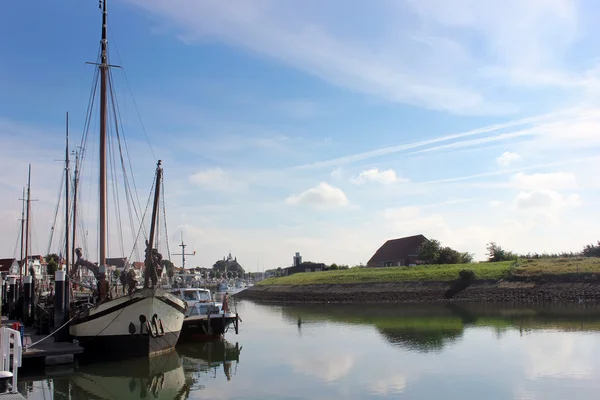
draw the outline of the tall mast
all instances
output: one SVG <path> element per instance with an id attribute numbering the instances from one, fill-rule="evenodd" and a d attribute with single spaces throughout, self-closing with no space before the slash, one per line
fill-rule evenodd
<path id="1" fill-rule="evenodd" d="M 106 162 L 107 132 L 107 91 L 108 69 L 109 67 L 107 57 L 107 8 L 106 6 L 107 0 L 101 0 L 102 4 L 102 31 L 101 48 L 100 81 L 100 158 L 99 201 L 99 214 L 100 218 L 99 225 L 99 267 L 106 266 L 106 259 L 107 237 L 106 229 L 107 217 L 106 201 L 107 197 L 106 192 L 107 188 L 106 179 Z"/>
<path id="2" fill-rule="evenodd" d="M 66 116 L 66 138 L 65 161 L 65 225 L 65 264 L 66 262 L 65 272 L 68 277 L 69 273 L 69 253 L 70 249 L 69 240 L 69 236 L 70 232 L 69 227 L 69 187 L 70 183 L 69 164 L 69 116 L 67 111 Z"/>
<path id="3" fill-rule="evenodd" d="M 23 267 L 25 264 L 24 260 L 25 228 L 25 203 L 26 199 L 25 194 L 25 187 L 23 187 L 22 205 L 21 226 L 21 239 L 20 260 L 20 264 L 19 273 L 20 281 L 22 282 L 23 271 Z"/>
<path id="4" fill-rule="evenodd" d="M 31 170 L 31 164 L 29 164 L 28 177 L 27 191 L 26 204 L 26 212 L 25 247 L 25 269 L 24 274 L 28 276 L 28 261 L 29 239 L 30 217 L 30 192 Z"/>
<path id="5" fill-rule="evenodd" d="M 73 207 L 72 230 L 72 259 L 74 263 L 75 261 L 76 237 L 77 205 L 78 179 L 79 180 L 78 173 L 79 175 L 79 153 L 75 151 L 75 166 L 73 182 Z"/>
<path id="6" fill-rule="evenodd" d="M 157 222 L 158 211 L 160 195 L 160 191 L 162 176 L 161 160 L 158 160 L 157 166 L 156 177 L 155 190 L 152 213 L 152 217 L 151 221 L 150 232 L 147 243 L 146 253 L 145 274 L 145 280 L 144 287 L 148 287 L 148 283 L 150 278 L 149 273 L 155 271 L 149 266 L 152 266 L 152 253 L 155 233 Z"/>

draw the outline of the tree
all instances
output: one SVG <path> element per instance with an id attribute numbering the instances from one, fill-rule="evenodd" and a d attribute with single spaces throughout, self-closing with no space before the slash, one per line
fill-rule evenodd
<path id="1" fill-rule="evenodd" d="M 222 275 L 220 271 L 217 270 L 215 273 L 215 277 L 218 279 L 220 279 Z"/>
<path id="2" fill-rule="evenodd" d="M 487 244 L 487 248 L 488 261 L 492 262 L 507 261 L 511 260 L 516 259 L 516 255 L 513 253 L 504 249 L 498 245 L 494 241 Z"/>
<path id="3" fill-rule="evenodd" d="M 59 257 L 57 254 L 53 253 L 45 256 L 45 259 L 47 263 L 46 273 L 51 277 L 54 277 L 59 265 Z"/>
<path id="4" fill-rule="evenodd" d="M 461 260 L 460 263 L 473 263 L 474 259 L 474 255 L 470 253 L 466 252 L 460 253 L 460 255 Z"/>
<path id="5" fill-rule="evenodd" d="M 461 254 L 457 251 L 451 248 L 446 246 L 439 249 L 438 256 L 436 262 L 439 264 L 457 264 L 461 262 Z"/>
<path id="6" fill-rule="evenodd" d="M 441 247 L 441 243 L 437 240 L 431 239 L 426 241 L 419 247 L 419 259 L 424 262 L 428 264 L 433 264 L 438 263 Z"/>
<path id="7" fill-rule="evenodd" d="M 593 245 L 594 244 L 589 244 L 585 246 L 581 254 L 585 257 L 600 257 L 600 242 L 599 240 L 597 246 Z"/>
<path id="8" fill-rule="evenodd" d="M 209 271 L 209 276 L 211 279 L 215 277 L 215 271 Z"/>
<path id="9" fill-rule="evenodd" d="M 338 270 L 339 268 L 340 267 L 336 264 L 334 263 L 329 266 L 329 270 Z"/>

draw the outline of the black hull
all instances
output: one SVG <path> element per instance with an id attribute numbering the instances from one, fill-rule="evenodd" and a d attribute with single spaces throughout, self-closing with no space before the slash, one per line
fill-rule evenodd
<path id="1" fill-rule="evenodd" d="M 222 337 L 227 331 L 229 327 L 235 328 L 237 321 L 236 317 L 215 317 L 208 319 L 191 319 L 185 318 L 180 336 L 180 342 L 197 339 L 217 339 Z"/>
<path id="2" fill-rule="evenodd" d="M 91 354 L 95 356 L 105 356 L 108 358 L 118 358 L 122 356 L 146 356 L 156 354 L 160 354 L 171 350 L 175 347 L 181 332 L 166 332 L 163 336 L 154 337 L 151 335 L 126 335 L 83 337 L 78 338 L 79 343 L 84 349 L 86 355 Z"/>

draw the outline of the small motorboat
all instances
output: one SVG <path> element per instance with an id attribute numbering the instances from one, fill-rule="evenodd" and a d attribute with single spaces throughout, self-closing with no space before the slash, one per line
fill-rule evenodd
<path id="1" fill-rule="evenodd" d="M 171 293 L 179 297 L 187 303 L 188 307 L 185 316 L 179 342 L 197 339 L 212 339 L 221 338 L 233 325 L 236 335 L 238 332 L 239 317 L 237 313 L 229 311 L 228 302 L 228 295 L 226 294 L 223 302 L 218 302 L 213 299 L 209 289 L 199 288 L 172 288 Z"/>

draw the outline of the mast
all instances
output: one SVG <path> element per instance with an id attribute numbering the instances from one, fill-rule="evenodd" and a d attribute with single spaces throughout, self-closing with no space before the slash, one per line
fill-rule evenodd
<path id="1" fill-rule="evenodd" d="M 24 245 L 25 241 L 24 237 L 25 233 L 25 203 L 26 199 L 25 194 L 25 187 L 23 187 L 22 205 L 21 226 L 21 239 L 20 260 L 20 264 L 19 273 L 20 281 L 22 282 L 23 271 L 24 259 Z"/>
<path id="2" fill-rule="evenodd" d="M 69 273 L 69 252 L 70 248 L 69 241 L 69 186 L 70 182 L 69 177 L 69 116 L 67 111 L 66 116 L 66 139 L 65 162 L 65 225 L 65 261 L 66 265 L 65 269 L 65 273 L 68 277 Z"/>
<path id="3" fill-rule="evenodd" d="M 27 193 L 26 202 L 26 215 L 25 238 L 25 269 L 24 273 L 26 277 L 28 274 L 28 261 L 29 239 L 30 217 L 30 192 L 31 170 L 31 164 L 29 164 L 28 175 Z"/>
<path id="4" fill-rule="evenodd" d="M 161 160 L 158 160 L 157 166 L 154 199 L 153 204 L 151 224 L 149 237 L 147 243 L 146 253 L 145 274 L 145 280 L 144 287 L 148 287 L 148 282 L 150 278 L 149 274 L 154 272 L 152 256 L 153 251 L 154 237 L 157 223 L 157 219 L 160 195 L 160 191 L 162 176 Z"/>
<path id="5" fill-rule="evenodd" d="M 77 203 L 78 181 L 79 153 L 75 151 L 75 166 L 73 184 L 73 203 L 72 234 L 72 255 L 71 259 L 72 259 L 74 263 L 76 259 L 75 255 L 76 243 L 76 226 L 77 206 L 76 208 Z"/>
<path id="6" fill-rule="evenodd" d="M 70 251 L 69 238 L 70 233 L 69 226 L 69 195 L 70 175 L 69 170 L 70 166 L 69 157 L 69 115 L 66 111 L 66 137 L 65 160 L 65 277 L 69 277 L 69 265 L 70 261 L 69 252 Z M 65 279 L 65 288 L 63 309 L 65 310 L 65 316 L 68 316 L 68 311 L 70 304 L 70 282 Z"/>
<path id="7" fill-rule="evenodd" d="M 183 241 L 183 235 L 181 234 L 182 241 L 180 245 L 177 245 L 182 248 L 182 253 L 180 254 L 172 254 L 175 255 L 181 255 L 182 257 L 182 268 L 184 271 L 185 272 L 185 255 L 194 256 L 196 252 L 195 251 L 192 253 L 185 253 L 185 248 L 189 245 L 185 245 Z"/>
<path id="8" fill-rule="evenodd" d="M 106 169 L 107 125 L 108 120 L 107 115 L 107 91 L 108 69 L 109 67 L 107 57 L 107 8 L 106 6 L 107 0 L 101 0 L 102 10 L 102 30 L 101 49 L 100 80 L 100 155 L 99 202 L 99 266 L 102 267 L 106 265 L 107 234 L 106 231 L 107 215 L 106 202 L 107 198 Z"/>

